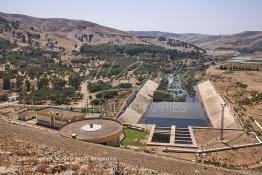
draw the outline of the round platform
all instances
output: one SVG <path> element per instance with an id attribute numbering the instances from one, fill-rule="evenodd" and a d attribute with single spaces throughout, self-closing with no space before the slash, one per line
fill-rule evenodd
<path id="1" fill-rule="evenodd" d="M 101 125 L 95 124 L 86 124 L 88 125 L 84 125 L 84 126 L 80 128 L 83 130 L 87 132 L 97 131 L 97 130 L 101 129 Z"/>
<path id="2" fill-rule="evenodd" d="M 80 140 L 97 143 L 104 143 L 112 141 L 119 138 L 121 136 L 123 129 L 123 125 L 119 122 L 111 119 L 105 118 L 90 118 L 86 119 L 70 123 L 66 125 L 60 129 L 60 133 L 62 136 L 71 138 L 73 137 Z"/>

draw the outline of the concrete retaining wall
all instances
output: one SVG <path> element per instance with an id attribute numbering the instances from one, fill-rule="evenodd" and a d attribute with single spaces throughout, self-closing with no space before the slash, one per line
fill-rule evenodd
<path id="1" fill-rule="evenodd" d="M 222 113 L 221 104 L 226 104 L 226 102 L 222 97 L 216 90 L 210 81 L 205 81 L 205 82 L 198 84 L 198 91 L 200 96 L 206 112 L 213 127 L 217 128 L 221 128 L 221 119 Z M 231 114 L 228 104 L 225 108 L 224 113 L 224 128 L 229 128 L 236 129 L 241 128 L 237 123 L 235 120 L 234 116 Z"/>
<path id="2" fill-rule="evenodd" d="M 150 80 L 149 79 L 139 91 L 134 99 L 126 109 L 117 120 L 123 123 L 129 123 L 133 124 L 137 123 L 144 114 L 148 109 L 153 99 L 153 95 L 158 86 L 158 84 L 153 81 Z"/>

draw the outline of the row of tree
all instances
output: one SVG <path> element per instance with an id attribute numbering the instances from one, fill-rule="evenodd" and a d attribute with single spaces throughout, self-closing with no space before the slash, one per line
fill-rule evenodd
<path id="1" fill-rule="evenodd" d="M 150 57 L 156 57 L 156 55 L 160 55 L 171 58 L 172 59 L 188 57 L 194 58 L 198 58 L 202 56 L 202 53 L 201 53 L 198 48 L 196 51 L 192 50 L 193 51 L 184 52 L 174 49 L 167 49 L 163 47 L 152 45 L 140 44 L 136 44 L 116 45 L 108 44 L 94 45 L 94 46 L 85 44 L 87 45 L 85 45 L 81 46 L 80 51 L 80 52 L 90 56 L 104 56 L 121 55 L 138 56 L 145 55 L 145 54 Z"/>

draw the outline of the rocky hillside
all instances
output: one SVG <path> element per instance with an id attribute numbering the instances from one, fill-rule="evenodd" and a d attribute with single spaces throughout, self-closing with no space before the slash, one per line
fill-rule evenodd
<path id="1" fill-rule="evenodd" d="M 161 173 L 156 171 L 143 168 L 139 168 L 139 169 L 135 166 L 123 163 L 119 163 L 113 158 L 99 158 L 86 155 L 87 156 L 70 153 L 62 149 L 58 149 L 51 147 L 40 145 L 33 144 L 22 140 L 12 140 L 5 138 L 0 138 L 1 143 L 0 146 L 1 151 L 0 164 L 0 174 L 6 175 L 25 174 L 33 174 L 37 175 L 46 174 L 59 174 L 70 175 L 74 174 L 87 175 L 95 174 L 93 175 L 125 174 L 147 175 L 156 174 L 169 175 L 166 173 Z"/>
<path id="2" fill-rule="evenodd" d="M 136 36 L 133 34 L 115 29 L 103 26 L 90 22 L 82 20 L 78 20 L 55 18 L 38 18 L 22 15 L 16 14 L 12 14 L 0 13 L 0 37 L 7 39 L 20 45 L 34 45 L 39 46 L 46 49 L 69 50 L 75 50 L 79 49 L 81 45 L 85 44 L 96 45 L 109 43 L 107 44 L 111 44 L 122 45 L 133 43 L 155 45 L 160 46 L 171 49 L 176 49 L 182 52 L 200 51 L 204 53 L 204 50 L 198 47 L 188 43 L 173 39 L 158 37 L 146 37 Z"/>
<path id="3" fill-rule="evenodd" d="M 236 34 L 230 35 L 209 35 L 201 34 L 187 33 L 181 34 L 164 32 L 154 31 L 131 31 L 130 33 L 134 34 L 138 36 L 157 37 L 168 37 L 194 44 L 200 47 L 213 49 L 216 48 L 234 48 L 232 49 L 241 48 L 262 48 L 262 31 L 248 31 Z"/>

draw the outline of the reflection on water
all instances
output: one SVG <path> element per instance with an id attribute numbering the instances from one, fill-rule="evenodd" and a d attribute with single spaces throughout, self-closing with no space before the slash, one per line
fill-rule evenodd
<path id="1" fill-rule="evenodd" d="M 176 125 L 176 127 L 183 128 L 190 126 L 200 126 L 202 127 L 209 126 L 209 123 L 201 105 L 199 101 L 195 102 L 157 102 L 159 103 L 153 102 L 150 106 L 150 107 L 143 117 L 140 121 L 140 123 L 153 124 L 155 124 L 160 127 L 169 127 L 172 125 Z"/>
<path id="2" fill-rule="evenodd" d="M 187 93 L 182 87 L 180 81 L 174 81 L 174 77 L 172 75 L 167 77 L 169 81 L 168 85 L 168 89 L 174 97 L 180 95 L 185 97 L 185 102 L 153 102 L 150 106 L 148 110 L 140 121 L 139 123 L 150 124 L 155 124 L 160 127 L 170 127 L 172 124 L 179 128 L 185 128 L 189 126 L 195 126 L 206 127 L 210 125 L 198 96 L 190 97 Z"/>

